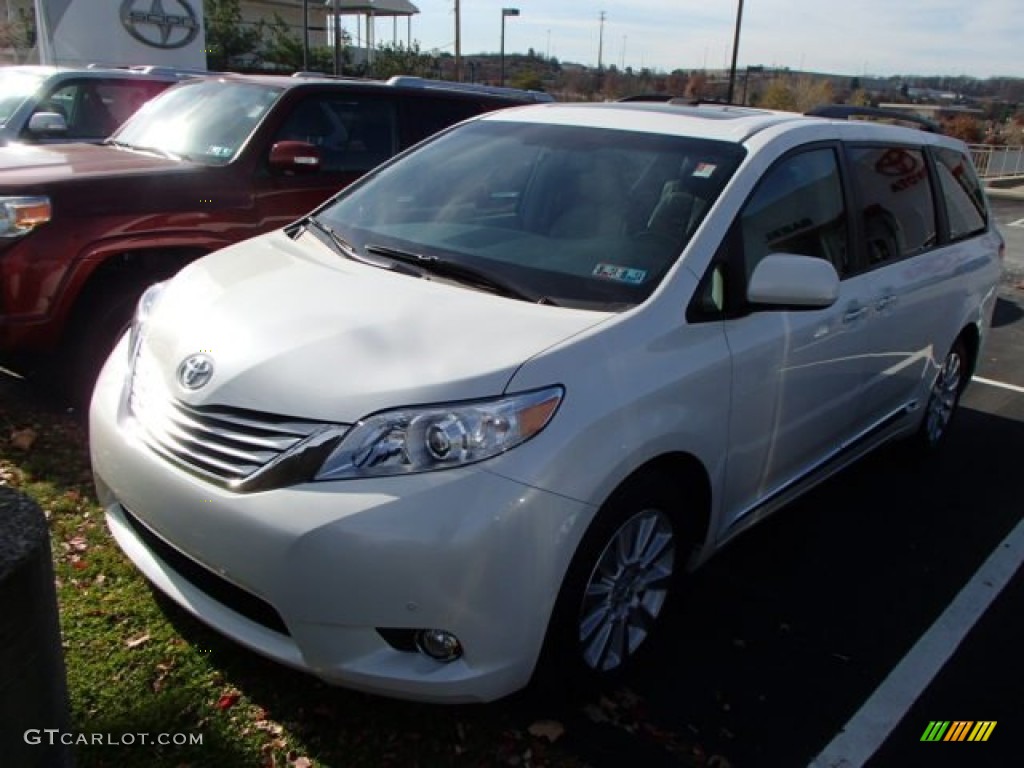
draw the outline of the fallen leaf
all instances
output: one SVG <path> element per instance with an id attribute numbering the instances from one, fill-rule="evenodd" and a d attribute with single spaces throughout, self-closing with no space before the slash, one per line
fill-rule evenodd
<path id="1" fill-rule="evenodd" d="M 140 646 L 149 640 L 151 636 L 148 632 L 133 639 L 126 641 L 126 645 L 129 649 L 133 649 Z"/>
<path id="2" fill-rule="evenodd" d="M 254 727 L 259 730 L 269 733 L 273 736 L 278 737 L 283 733 L 283 725 L 267 720 L 261 720 L 254 723 Z"/>
<path id="3" fill-rule="evenodd" d="M 21 450 L 26 451 L 30 450 L 37 439 L 38 435 L 36 431 L 30 428 L 16 429 L 11 431 L 10 441 L 13 446 Z"/>
<path id="4" fill-rule="evenodd" d="M 223 694 L 216 703 L 216 707 L 221 710 L 227 710 L 236 704 L 240 698 L 240 693 L 237 691 L 230 691 L 230 692 Z"/>
<path id="5" fill-rule="evenodd" d="M 76 536 L 68 541 L 71 548 L 79 552 L 85 551 L 88 547 L 88 541 L 82 536 Z"/>
<path id="6" fill-rule="evenodd" d="M 541 720 L 535 722 L 528 727 L 528 732 L 533 736 L 537 738 L 546 738 L 549 742 L 553 743 L 564 734 L 565 728 L 562 723 L 552 720 Z"/>
<path id="7" fill-rule="evenodd" d="M 313 763 L 309 758 L 304 756 L 300 756 L 294 760 L 291 764 L 294 768 L 312 768 Z"/>

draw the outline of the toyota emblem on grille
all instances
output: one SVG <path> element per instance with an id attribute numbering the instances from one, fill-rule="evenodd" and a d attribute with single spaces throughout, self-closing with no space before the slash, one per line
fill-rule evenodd
<path id="1" fill-rule="evenodd" d="M 179 383 L 184 389 L 195 390 L 202 388 L 211 380 L 214 370 L 213 359 L 203 354 L 193 354 L 183 360 L 178 368 L 177 377 Z"/>

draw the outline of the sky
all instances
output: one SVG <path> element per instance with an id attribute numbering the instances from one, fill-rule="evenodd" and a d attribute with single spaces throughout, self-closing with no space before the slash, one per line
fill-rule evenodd
<path id="1" fill-rule="evenodd" d="M 1024 77 L 1024 18 L 1020 0 L 744 0 L 738 64 L 863 76 L 920 75 L 991 77 L 996 76 Z M 460 0 L 462 54 L 500 51 L 502 8 L 519 8 L 520 16 L 505 19 L 505 53 L 524 53 L 531 48 L 539 54 L 557 57 L 561 61 L 597 66 L 600 46 L 603 65 L 664 70 L 721 69 L 730 65 L 739 0 Z M 455 53 L 455 0 L 411 0 L 421 11 L 411 22 L 412 39 L 424 50 Z M 391 41 L 396 27 L 390 19 L 375 22 L 377 43 Z M 406 43 L 408 30 L 405 19 L 397 22 L 398 40 Z M 354 32 L 355 20 L 349 17 L 346 26 Z M 606 14 L 601 34 L 600 12 Z"/>

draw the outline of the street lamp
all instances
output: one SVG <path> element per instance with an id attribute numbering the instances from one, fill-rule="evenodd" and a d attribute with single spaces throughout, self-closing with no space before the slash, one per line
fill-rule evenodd
<path id="1" fill-rule="evenodd" d="M 505 19 L 510 16 L 517 17 L 521 14 L 519 8 L 502 8 L 501 23 L 501 42 L 500 65 L 500 85 L 505 86 Z"/>
<path id="2" fill-rule="evenodd" d="M 737 62 L 743 7 L 743 0 L 739 0 L 737 13 L 730 74 L 728 90 L 727 103 L 733 103 L 734 87 L 735 86 Z"/>

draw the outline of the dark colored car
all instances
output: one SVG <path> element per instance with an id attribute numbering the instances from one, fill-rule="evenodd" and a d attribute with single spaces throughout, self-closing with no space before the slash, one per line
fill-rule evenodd
<path id="1" fill-rule="evenodd" d="M 17 367 L 19 358 L 54 352 L 63 378 L 90 384 L 101 361 L 129 321 L 137 298 L 148 285 L 166 278 L 197 257 L 295 220 L 377 165 L 429 135 L 473 115 L 499 108 L 552 99 L 541 93 L 443 83 L 407 77 L 378 81 L 299 77 L 234 75 L 185 81 L 149 102 L 104 144 L 0 149 L 0 352 Z"/>
<path id="2" fill-rule="evenodd" d="M 110 135 L 147 101 L 184 78 L 181 72 L 148 67 L 129 69 L 102 69 L 94 68 L 72 69 L 28 65 L 0 68 L 0 145 L 15 143 L 45 144 L 73 142 L 99 143 Z"/>

